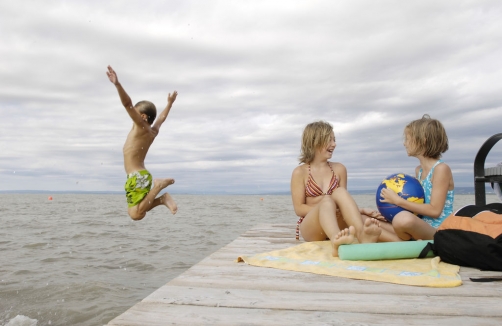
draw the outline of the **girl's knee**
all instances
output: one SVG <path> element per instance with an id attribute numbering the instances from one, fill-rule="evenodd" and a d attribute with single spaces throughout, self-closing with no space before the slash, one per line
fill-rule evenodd
<path id="1" fill-rule="evenodd" d="M 418 217 L 410 212 L 406 211 L 402 211 L 396 215 L 392 221 L 392 226 L 397 230 L 406 230 L 414 227 L 415 222 Z"/>
<path id="2" fill-rule="evenodd" d="M 329 196 L 324 196 L 322 200 L 320 202 L 320 206 L 325 207 L 334 207 L 332 208 L 336 209 L 336 205 L 333 199 Z"/>
<path id="3" fill-rule="evenodd" d="M 342 187 L 338 187 L 338 188 L 334 190 L 330 197 L 336 203 L 346 202 L 346 201 L 350 200 L 351 197 L 349 193 L 346 189 Z"/>

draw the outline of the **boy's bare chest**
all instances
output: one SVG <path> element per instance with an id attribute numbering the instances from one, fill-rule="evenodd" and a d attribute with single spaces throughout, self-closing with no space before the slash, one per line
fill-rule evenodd
<path id="1" fill-rule="evenodd" d="M 124 146 L 124 153 L 132 151 L 137 152 L 147 152 L 150 146 L 153 142 L 156 136 L 152 132 L 146 131 L 138 131 L 133 128 L 127 137 Z"/>

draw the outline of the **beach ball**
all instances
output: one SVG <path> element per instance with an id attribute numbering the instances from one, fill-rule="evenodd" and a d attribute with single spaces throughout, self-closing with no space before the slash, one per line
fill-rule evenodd
<path id="1" fill-rule="evenodd" d="M 392 190 L 400 196 L 400 197 L 412 202 L 419 203 L 424 203 L 424 191 L 419 180 L 412 176 L 402 173 L 396 173 L 398 174 L 393 174 L 385 178 L 381 183 L 377 190 L 376 197 L 376 205 L 379 211 L 390 223 L 396 215 L 404 209 L 396 205 L 388 203 L 380 202 L 381 197 L 380 194 L 382 189 L 385 188 Z"/>

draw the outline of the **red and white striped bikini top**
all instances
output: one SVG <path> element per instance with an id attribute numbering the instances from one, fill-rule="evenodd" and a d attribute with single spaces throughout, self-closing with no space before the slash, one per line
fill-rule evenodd
<path id="1" fill-rule="evenodd" d="M 329 186 L 328 190 L 324 193 L 320 187 L 318 185 L 312 176 L 310 168 L 310 163 L 309 166 L 309 176 L 305 189 L 305 196 L 308 197 L 315 197 L 323 195 L 331 195 L 334 190 L 338 187 L 338 179 L 328 161 L 327 163 L 330 168 L 332 172 L 332 177 Z"/>

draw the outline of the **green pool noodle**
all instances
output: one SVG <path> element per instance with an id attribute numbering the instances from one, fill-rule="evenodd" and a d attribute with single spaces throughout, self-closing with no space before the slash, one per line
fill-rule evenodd
<path id="1" fill-rule="evenodd" d="M 342 245 L 338 247 L 339 258 L 342 260 L 359 260 L 363 261 L 374 260 L 386 260 L 407 259 L 418 258 L 421 252 L 429 242 L 434 243 L 431 239 L 430 241 L 411 241 L 395 242 L 373 243 Z M 435 256 L 431 249 L 426 255 L 426 259 Z"/>

